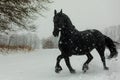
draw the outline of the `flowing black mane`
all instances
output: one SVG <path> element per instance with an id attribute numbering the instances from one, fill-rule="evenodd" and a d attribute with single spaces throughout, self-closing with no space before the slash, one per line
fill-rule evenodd
<path id="1" fill-rule="evenodd" d="M 69 17 L 64 13 L 62 13 L 62 16 L 66 19 L 67 25 L 68 23 L 70 27 L 71 26 L 73 25 Z"/>
<path id="2" fill-rule="evenodd" d="M 66 20 L 66 27 L 70 27 L 71 29 L 75 29 L 75 27 L 72 23 L 72 22 L 68 16 L 64 13 L 62 14 L 63 16 Z"/>
<path id="3" fill-rule="evenodd" d="M 62 68 L 59 63 L 60 63 L 61 59 L 63 59 L 64 57 L 67 66 L 71 73 L 75 73 L 75 71 L 72 67 L 69 60 L 69 57 L 73 55 L 86 55 L 88 59 L 87 60 L 83 65 L 82 71 L 83 70 L 85 73 L 88 69 L 88 65 L 91 61 L 93 58 L 93 57 L 90 52 L 94 49 L 96 49 L 98 52 L 100 56 L 103 63 L 103 66 L 105 70 L 108 70 L 108 67 L 106 65 L 104 53 L 105 49 L 105 47 L 109 47 L 108 48 L 110 51 L 111 52 L 109 58 L 113 58 L 113 57 L 117 56 L 118 53 L 117 52 L 116 47 L 113 42 L 112 39 L 106 36 L 99 31 L 95 29 L 82 31 L 78 31 L 72 23 L 70 19 L 66 14 L 62 12 L 62 9 L 58 14 L 56 10 L 55 9 L 53 21 L 54 21 L 54 27 L 53 34 L 56 38 L 58 36 L 61 31 L 61 33 L 60 38 L 58 44 L 59 49 L 61 52 L 61 53 L 57 58 L 57 60 L 55 68 L 55 72 L 59 73 L 62 69 Z"/>

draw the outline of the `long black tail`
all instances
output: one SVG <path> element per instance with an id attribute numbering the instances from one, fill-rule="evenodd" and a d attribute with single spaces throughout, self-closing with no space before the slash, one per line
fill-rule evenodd
<path id="1" fill-rule="evenodd" d="M 109 58 L 117 57 L 118 53 L 116 47 L 116 46 L 111 38 L 110 38 L 106 36 L 105 37 L 105 43 L 109 50 L 110 50 L 110 54 L 108 58 L 111 59 Z"/>

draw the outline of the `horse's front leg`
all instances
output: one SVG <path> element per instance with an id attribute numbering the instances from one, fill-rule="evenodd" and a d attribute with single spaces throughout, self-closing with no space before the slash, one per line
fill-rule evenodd
<path id="1" fill-rule="evenodd" d="M 68 68 L 71 73 L 75 73 L 75 71 L 72 67 L 70 63 L 69 57 L 64 57 L 65 61 L 66 64 Z"/>
<path id="2" fill-rule="evenodd" d="M 55 72 L 58 73 L 62 70 L 62 67 L 60 66 L 60 62 L 63 57 L 63 55 L 59 55 L 57 58 L 57 60 L 55 68 Z"/>

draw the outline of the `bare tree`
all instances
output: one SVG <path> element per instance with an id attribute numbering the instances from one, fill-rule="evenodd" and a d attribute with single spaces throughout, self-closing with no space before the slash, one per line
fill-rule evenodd
<path id="1" fill-rule="evenodd" d="M 31 28 L 31 25 L 29 28 L 27 24 L 27 23 L 32 20 L 33 20 L 34 16 L 37 14 L 43 15 L 41 13 L 42 10 L 46 10 L 47 8 L 46 4 L 48 3 L 52 3 L 51 2 L 50 0 L 0 0 L 0 30 L 9 30 L 11 29 L 9 25 L 12 24 L 13 24 L 25 29 Z M 32 27 L 32 29 L 33 28 L 35 27 Z"/>

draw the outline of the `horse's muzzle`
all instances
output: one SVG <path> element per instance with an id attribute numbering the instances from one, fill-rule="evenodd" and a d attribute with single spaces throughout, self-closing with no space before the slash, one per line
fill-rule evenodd
<path id="1" fill-rule="evenodd" d="M 53 35 L 54 37 L 58 37 L 59 33 L 60 32 L 55 32 L 54 30 Z"/>

